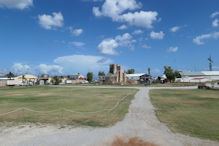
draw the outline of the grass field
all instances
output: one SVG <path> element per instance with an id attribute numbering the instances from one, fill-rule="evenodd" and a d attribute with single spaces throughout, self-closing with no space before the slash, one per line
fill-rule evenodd
<path id="1" fill-rule="evenodd" d="M 34 112 L 25 110 L 21 110 L 17 112 L 2 116 L 0 116 L 0 122 L 4 124 L 9 123 L 15 124 L 32 122 L 35 123 L 60 124 L 74 125 L 78 126 L 82 125 L 91 126 L 105 126 L 113 124 L 123 119 L 124 115 L 128 112 L 128 108 L 130 103 L 134 96 L 137 91 L 136 89 L 115 89 L 81 88 L 79 87 L 75 88 L 47 87 L 26 87 L 24 88 L 12 88 L 0 89 L 0 115 L 16 109 L 22 107 L 37 111 L 46 111 L 44 112 Z M 118 101 L 126 95 L 128 95 L 118 106 L 118 107 L 111 111 L 105 111 L 97 113 L 85 113 L 90 112 L 100 111 L 104 109 L 109 109 L 115 106 Z M 82 113 L 71 113 L 62 109 L 73 110 Z M 46 112 L 48 111 L 52 111 L 54 110 L 59 110 L 54 112 Z"/>
<path id="2" fill-rule="evenodd" d="M 198 90 L 151 90 L 150 93 L 151 100 L 156 109 L 156 113 L 160 121 L 166 124 L 172 131 L 177 132 L 208 139 L 219 141 L 219 91 L 213 90 Z"/>

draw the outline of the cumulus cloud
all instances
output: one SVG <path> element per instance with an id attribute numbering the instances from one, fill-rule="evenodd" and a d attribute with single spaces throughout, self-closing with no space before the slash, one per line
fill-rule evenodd
<path id="1" fill-rule="evenodd" d="M 112 39 L 106 39 L 104 40 L 98 45 L 98 49 L 100 53 L 107 55 L 114 55 L 118 54 L 115 50 L 119 45 L 116 40 Z"/>
<path id="2" fill-rule="evenodd" d="M 116 29 L 123 30 L 128 28 L 126 25 L 122 25 L 120 26 Z"/>
<path id="3" fill-rule="evenodd" d="M 62 74 L 63 67 L 62 69 L 62 67 L 57 65 L 53 65 L 41 64 L 37 66 L 32 66 L 25 64 L 20 63 L 16 63 L 11 67 L 12 73 L 13 71 L 16 75 L 31 74 L 40 74 L 44 73 L 46 74 L 55 75 Z"/>
<path id="4" fill-rule="evenodd" d="M 40 74 L 44 74 L 55 75 L 62 74 L 63 72 L 63 67 L 62 67 L 58 65 L 54 65 L 40 64 L 40 65 L 36 67 L 36 72 Z"/>
<path id="5" fill-rule="evenodd" d="M 171 30 L 169 31 L 173 32 L 177 32 L 180 28 L 179 26 L 175 26 L 169 29 Z"/>
<path id="6" fill-rule="evenodd" d="M 165 35 L 163 31 L 157 32 L 152 31 L 150 34 L 150 37 L 153 39 L 157 39 L 162 40 L 163 39 Z"/>
<path id="7" fill-rule="evenodd" d="M 69 43 L 77 47 L 81 47 L 85 45 L 85 43 L 81 42 L 71 42 Z"/>
<path id="8" fill-rule="evenodd" d="M 169 47 L 168 52 L 170 52 L 174 53 L 178 51 L 178 47 L 177 46 L 175 47 Z"/>
<path id="9" fill-rule="evenodd" d="M 74 29 L 71 27 L 69 27 L 70 32 L 75 36 L 79 36 L 83 33 L 83 29 L 79 28 L 78 29 Z"/>
<path id="10" fill-rule="evenodd" d="M 88 72 L 92 72 L 96 73 L 101 70 L 106 70 L 108 69 L 108 65 L 113 61 L 109 59 L 101 56 L 97 56 L 83 55 L 72 55 L 70 56 L 64 56 L 56 58 L 54 61 L 56 63 L 63 67 L 65 73 L 67 74 L 80 73 L 85 74 Z"/>
<path id="11" fill-rule="evenodd" d="M 48 30 L 53 29 L 57 27 L 62 27 L 64 25 L 64 21 L 63 23 L 64 19 L 62 14 L 60 11 L 59 13 L 53 12 L 52 15 L 48 15 L 46 14 L 40 15 L 38 16 L 39 22 L 39 23 L 43 28 L 48 29 Z"/>
<path id="12" fill-rule="evenodd" d="M 107 71 L 109 66 L 112 62 L 112 60 L 108 58 L 101 56 L 84 55 L 80 54 L 82 55 L 76 55 L 62 56 L 58 57 L 53 60 L 53 64 L 50 65 L 46 64 L 40 64 L 35 66 L 31 66 L 26 64 L 19 63 L 15 63 L 11 68 L 11 72 L 12 70 L 16 75 L 31 74 L 39 75 L 40 74 L 59 75 L 70 75 L 80 73 L 86 75 L 87 72 L 92 72 L 96 73 L 99 71 Z"/>
<path id="13" fill-rule="evenodd" d="M 33 0 L 0 0 L 0 7 L 4 7 L 18 9 L 22 10 L 26 8 L 30 8 L 28 7 L 33 6 Z"/>
<path id="14" fill-rule="evenodd" d="M 118 53 L 115 49 L 119 47 L 127 47 L 133 50 L 134 48 L 133 43 L 137 42 L 131 38 L 133 37 L 128 33 L 126 33 L 122 35 L 117 35 L 114 39 L 110 38 L 109 39 L 105 39 L 98 45 L 98 49 L 100 53 L 107 55 L 117 55 Z"/>
<path id="15" fill-rule="evenodd" d="M 136 30 L 131 34 L 138 35 L 144 33 L 143 31 L 139 29 L 140 30 Z"/>
<path id="16" fill-rule="evenodd" d="M 128 33 L 126 33 L 122 35 L 117 35 L 115 38 L 116 41 L 118 42 L 119 46 L 126 47 L 131 48 L 129 49 L 134 49 L 133 43 L 137 42 L 135 41 L 137 40 L 133 40 L 131 35 Z"/>
<path id="17" fill-rule="evenodd" d="M 217 19 L 215 19 L 212 23 L 213 28 L 214 27 L 218 27 L 219 25 L 219 20 Z"/>
<path id="18" fill-rule="evenodd" d="M 197 37 L 193 39 L 193 42 L 198 45 L 202 45 L 205 44 L 204 40 L 209 39 L 218 39 L 219 37 L 219 32 L 212 32 L 214 33 L 205 34 L 198 36 Z"/>
<path id="19" fill-rule="evenodd" d="M 212 13 L 210 17 L 213 18 L 217 16 L 218 14 L 219 16 L 219 12 L 216 12 Z"/>
<path id="20" fill-rule="evenodd" d="M 17 76 L 18 75 L 26 74 L 31 72 L 31 67 L 28 65 L 20 63 L 17 63 L 13 64 L 13 65 L 11 69 L 13 73 L 14 72 Z"/>
<path id="21" fill-rule="evenodd" d="M 138 9 L 140 9 L 142 6 L 141 2 L 137 3 L 136 0 L 105 0 L 104 4 L 102 5 L 101 9 L 98 7 L 93 7 L 93 11 L 94 15 L 98 17 L 103 16 L 110 17 L 113 21 L 118 22 L 126 22 L 131 25 L 148 28 L 152 28 L 152 26 L 153 22 L 157 21 L 158 12 L 148 11 L 131 12 L 123 13 L 127 11 L 132 11 Z"/>

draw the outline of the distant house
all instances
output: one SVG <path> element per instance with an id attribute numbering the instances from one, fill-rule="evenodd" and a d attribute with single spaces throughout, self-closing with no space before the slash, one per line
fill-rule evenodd
<path id="1" fill-rule="evenodd" d="M 152 81 L 152 77 L 150 75 L 143 73 L 139 73 L 135 74 L 128 74 L 126 75 L 127 79 L 127 82 L 133 84 L 137 84 L 142 83 L 140 84 L 151 83 Z"/>
<path id="2" fill-rule="evenodd" d="M 177 81 L 182 82 L 204 82 L 219 81 L 219 71 L 205 71 L 197 72 L 187 71 L 183 71 L 185 72 L 180 72 L 181 78 L 178 78 Z"/>
<path id="3" fill-rule="evenodd" d="M 38 84 L 41 85 L 48 85 L 50 83 L 51 79 L 48 74 L 43 74 L 39 76 L 38 79 Z"/>
<path id="4" fill-rule="evenodd" d="M 38 79 L 37 77 L 33 75 L 25 74 L 26 75 L 22 75 L 15 77 L 14 76 L 14 80 L 18 80 L 22 82 L 24 86 L 25 85 L 35 85 Z"/>
<path id="5" fill-rule="evenodd" d="M 136 74 L 126 74 L 127 81 L 128 80 L 134 80 L 139 81 L 141 76 L 145 75 L 145 73 L 138 73 Z"/>
<path id="6" fill-rule="evenodd" d="M 85 80 L 84 76 L 79 73 L 76 75 L 69 75 L 68 78 L 70 80 Z"/>
<path id="7" fill-rule="evenodd" d="M 87 78 L 86 78 L 82 75 L 79 73 L 76 75 L 70 75 L 66 76 L 67 79 L 65 81 L 66 84 L 74 84 L 87 83 Z"/>
<path id="8" fill-rule="evenodd" d="M 0 87 L 6 86 L 7 85 L 7 81 L 9 78 L 4 76 L 0 76 Z"/>

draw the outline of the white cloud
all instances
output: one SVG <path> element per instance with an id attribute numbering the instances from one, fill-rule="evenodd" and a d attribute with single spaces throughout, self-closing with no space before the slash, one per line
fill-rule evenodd
<path id="1" fill-rule="evenodd" d="M 105 0 L 104 4 L 102 5 L 101 9 L 101 11 L 99 7 L 93 7 L 93 11 L 94 15 L 98 17 L 100 16 L 104 16 L 112 18 L 113 21 L 120 22 L 127 22 L 128 24 L 141 27 L 152 28 L 152 26 L 153 22 L 157 21 L 157 17 L 158 13 L 157 12 L 147 11 L 131 12 L 123 13 L 127 11 L 132 11 L 138 9 L 139 9 L 143 6 L 142 5 L 141 3 L 137 3 L 136 0 Z"/>
<path id="2" fill-rule="evenodd" d="M 150 34 L 150 37 L 153 39 L 157 39 L 162 40 L 164 38 L 165 34 L 164 35 L 163 31 L 157 32 L 152 31 Z"/>
<path id="3" fill-rule="evenodd" d="M 0 7 L 5 7 L 10 8 L 21 9 L 22 10 L 31 6 L 33 6 L 33 0 L 0 0 Z"/>
<path id="4" fill-rule="evenodd" d="M 63 72 L 63 67 L 62 67 L 58 65 L 54 65 L 40 64 L 40 65 L 36 67 L 37 73 L 43 74 L 56 75 L 64 73 Z"/>
<path id="5" fill-rule="evenodd" d="M 44 73 L 52 75 L 56 75 L 61 74 L 63 69 L 62 67 L 57 65 L 53 65 L 41 64 L 37 66 L 30 66 L 26 64 L 19 63 L 15 63 L 12 67 L 11 69 L 16 75 L 31 74 L 40 74 Z"/>
<path id="6" fill-rule="evenodd" d="M 114 55 L 119 54 L 115 51 L 115 47 L 116 48 L 120 45 L 113 39 L 107 39 L 103 40 L 98 46 L 98 49 L 100 53 L 107 55 Z"/>
<path id="7" fill-rule="evenodd" d="M 170 31 L 172 32 L 176 32 L 181 28 L 179 26 L 175 26 L 171 28 Z"/>
<path id="8" fill-rule="evenodd" d="M 69 56 L 64 56 L 56 58 L 54 61 L 56 63 L 63 67 L 65 74 L 69 74 L 78 73 L 86 74 L 88 72 L 92 72 L 96 73 L 101 70 L 108 70 L 108 66 L 112 61 L 109 59 L 105 58 L 101 56 L 97 56 L 83 55 L 73 55 Z"/>
<path id="9" fill-rule="evenodd" d="M 197 37 L 193 39 L 193 42 L 198 45 L 202 45 L 205 44 L 203 40 L 208 39 L 212 39 L 212 38 L 214 39 L 218 39 L 219 37 L 219 32 L 212 32 L 214 33 L 205 34 L 198 36 Z"/>
<path id="10" fill-rule="evenodd" d="M 85 43 L 81 42 L 71 42 L 69 43 L 77 47 L 81 47 L 85 45 Z"/>
<path id="11" fill-rule="evenodd" d="M 168 52 L 170 52 L 174 53 L 178 51 L 178 47 L 177 46 L 175 47 L 170 47 L 168 50 Z"/>
<path id="12" fill-rule="evenodd" d="M 60 11 L 59 13 L 53 12 L 52 15 L 48 15 L 46 14 L 40 15 L 38 16 L 39 22 L 39 23 L 43 28 L 48 29 L 48 30 L 53 29 L 57 27 L 61 27 L 65 24 L 63 23 L 64 19 L 62 14 Z"/>
<path id="13" fill-rule="evenodd" d="M 137 26 L 139 27 L 152 28 L 152 26 L 153 22 L 157 21 L 157 17 L 158 13 L 157 12 L 147 11 L 139 11 L 141 12 L 137 12 L 131 13 L 131 12 L 121 15 L 120 19 L 118 20 L 122 22 L 127 22 L 131 25 Z"/>
<path id="14" fill-rule="evenodd" d="M 122 25 L 120 26 L 116 29 L 123 30 L 128 28 L 126 25 Z"/>
<path id="15" fill-rule="evenodd" d="M 118 54 L 115 49 L 119 47 L 127 47 L 131 49 L 132 51 L 134 48 L 133 43 L 137 42 L 135 41 L 137 40 L 133 40 L 131 35 L 128 33 L 126 33 L 122 35 L 117 35 L 114 39 L 110 38 L 109 39 L 105 39 L 98 45 L 98 49 L 100 53 L 107 55 L 116 55 Z"/>
<path id="16" fill-rule="evenodd" d="M 135 41 L 137 40 L 133 40 L 131 35 L 128 33 L 126 33 L 122 35 L 117 35 L 115 38 L 116 41 L 118 42 L 119 46 L 126 47 L 127 47 L 133 50 L 134 48 L 133 43 L 137 42 Z"/>
<path id="17" fill-rule="evenodd" d="M 210 17 L 213 18 L 217 16 L 218 14 L 219 16 L 219 12 L 216 12 L 212 13 Z"/>
<path id="18" fill-rule="evenodd" d="M 219 25 L 219 20 L 217 19 L 215 19 L 212 23 L 213 28 L 214 27 L 218 27 Z"/>
<path id="19" fill-rule="evenodd" d="M 139 29 L 140 30 L 136 30 L 131 34 L 138 35 L 144 33 L 143 31 Z"/>
<path id="20" fill-rule="evenodd" d="M 71 27 L 69 27 L 70 32 L 74 35 L 77 36 L 79 36 L 83 33 L 83 29 L 79 28 L 78 29 L 74 29 Z"/>
<path id="21" fill-rule="evenodd" d="M 13 71 L 16 75 L 20 75 L 30 73 L 31 69 L 32 68 L 28 65 L 20 63 L 17 63 L 13 64 L 13 65 L 11 69 L 12 69 L 12 73 Z"/>

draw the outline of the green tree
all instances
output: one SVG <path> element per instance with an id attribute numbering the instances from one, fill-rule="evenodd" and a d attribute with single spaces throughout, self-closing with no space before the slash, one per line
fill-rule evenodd
<path id="1" fill-rule="evenodd" d="M 87 78 L 88 82 L 92 82 L 93 78 L 93 72 L 88 72 L 87 74 Z"/>
<path id="2" fill-rule="evenodd" d="M 55 85 L 59 85 L 61 81 L 60 77 L 56 76 L 53 77 L 53 82 Z"/>
<path id="3" fill-rule="evenodd" d="M 98 76 L 105 76 L 105 73 L 100 71 L 98 74 Z"/>
<path id="4" fill-rule="evenodd" d="M 128 69 L 127 74 L 134 74 L 135 72 L 135 70 L 133 69 Z"/>
<path id="5" fill-rule="evenodd" d="M 165 71 L 164 72 L 164 73 L 166 76 L 168 80 L 168 81 L 173 82 L 175 81 L 176 75 L 176 74 L 170 66 L 164 66 Z"/>
<path id="6" fill-rule="evenodd" d="M 12 72 L 10 72 L 6 75 L 9 79 L 10 77 L 10 81 L 12 77 L 16 77 L 15 76 Z"/>

